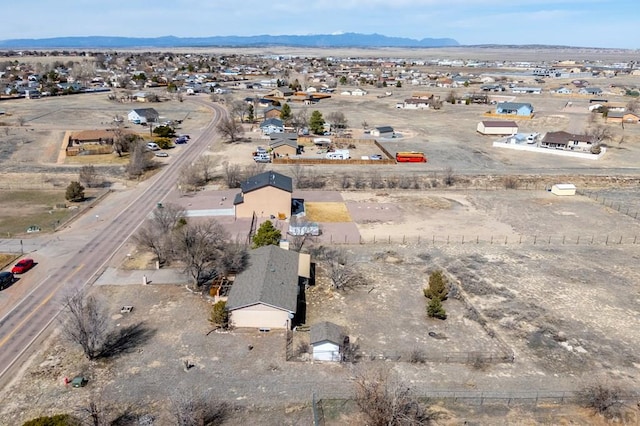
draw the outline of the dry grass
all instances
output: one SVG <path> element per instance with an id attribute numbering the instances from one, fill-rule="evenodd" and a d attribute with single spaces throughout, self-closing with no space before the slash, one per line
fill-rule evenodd
<path id="1" fill-rule="evenodd" d="M 124 165 L 128 163 L 129 159 L 129 155 L 125 153 L 121 158 L 115 154 L 101 154 L 91 155 L 69 156 L 65 158 L 65 164 L 85 164 L 120 165 Z"/>
<path id="2" fill-rule="evenodd" d="M 14 254 L 8 254 L 0 253 L 0 269 L 3 269 L 13 263 L 17 258 L 18 257 Z"/>
<path id="3" fill-rule="evenodd" d="M 340 202 L 307 202 L 305 205 L 307 219 L 314 222 L 351 222 L 352 220 L 345 204 Z"/>

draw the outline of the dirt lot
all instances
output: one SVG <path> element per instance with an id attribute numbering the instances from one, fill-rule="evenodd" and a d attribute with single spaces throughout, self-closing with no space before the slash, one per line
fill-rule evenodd
<path id="1" fill-rule="evenodd" d="M 368 286 L 344 293 L 330 290 L 320 264 L 317 285 L 307 291 L 307 324 L 329 319 L 345 327 L 364 355 L 357 368 L 388 365 L 420 395 L 437 390 L 504 392 L 571 390 L 597 378 L 637 389 L 640 361 L 634 348 L 640 345 L 637 315 L 640 274 L 632 267 L 640 254 L 638 244 L 562 244 L 558 238 L 547 244 L 433 243 L 428 239 L 424 243 L 350 245 L 345 248 L 367 278 Z M 137 347 L 111 362 L 87 363 L 75 348 L 55 337 L 15 384 L 9 404 L 2 406 L 0 417 L 16 422 L 41 413 L 50 413 L 83 404 L 96 392 L 120 408 L 134 400 L 139 412 L 154 412 L 160 422 L 168 420 L 167 403 L 173 393 L 188 388 L 200 391 L 211 388 L 215 394 L 239 407 L 228 422 L 236 425 L 248 420 L 294 424 L 311 420 L 311 392 L 326 399 L 351 395 L 352 367 L 285 360 L 285 334 L 275 331 L 267 334 L 238 330 L 227 333 L 211 333 L 207 319 L 209 303 L 179 286 L 104 285 L 94 288 L 95 293 L 108 302 L 116 324 L 122 326 L 140 321 L 149 331 Z M 437 229 L 444 226 L 466 235 L 480 232 L 542 233 L 557 230 L 572 236 L 583 235 L 586 229 L 603 230 L 630 235 L 640 234 L 639 222 L 588 197 L 559 197 L 533 191 L 473 192 L 465 195 L 454 191 L 431 193 L 425 198 L 419 194 L 377 195 L 373 193 L 343 193 L 356 224 L 363 232 L 386 233 L 391 221 L 394 232 Z M 427 320 L 422 289 L 427 283 L 429 270 L 442 268 L 455 285 L 455 293 L 443 304 L 450 317 L 445 321 Z M 526 410 L 531 419 L 547 418 L 552 423 L 570 419 L 590 419 L 586 412 L 565 409 L 550 412 L 540 407 Z M 516 356 L 513 363 L 459 361 L 460 354 L 502 353 L 509 350 Z M 486 409 L 480 413 L 451 410 L 448 419 L 501 419 L 505 412 Z M 83 389 L 70 389 L 62 383 L 64 377 L 80 373 L 88 374 L 90 385 Z M 415 349 L 431 358 L 452 357 L 448 360 L 415 365 L 406 360 Z M 358 205 L 396 206 L 385 215 L 376 209 L 368 217 Z M 121 305 L 135 305 L 133 313 L 124 317 L 118 312 Z M 635 200 L 637 192 L 617 192 L 618 199 Z M 328 415 L 338 424 L 344 421 L 344 411 Z M 296 343 L 304 340 L 307 332 L 296 332 Z M 183 361 L 189 361 L 194 367 L 184 372 Z"/>

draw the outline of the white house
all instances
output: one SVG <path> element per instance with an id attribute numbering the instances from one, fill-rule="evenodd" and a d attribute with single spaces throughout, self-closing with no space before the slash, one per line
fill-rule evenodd
<path id="1" fill-rule="evenodd" d="M 518 133 L 518 125 L 513 121 L 480 121 L 477 126 L 477 132 L 484 135 L 513 135 Z"/>
<path id="2" fill-rule="evenodd" d="M 341 361 L 344 347 L 348 339 L 339 325 L 326 321 L 311 325 L 310 331 L 310 343 L 312 347 L 312 357 L 314 361 L 332 361 L 334 362 Z"/>
<path id="3" fill-rule="evenodd" d="M 134 109 L 128 113 L 128 120 L 133 123 L 138 124 L 153 122 L 157 122 L 159 117 L 158 112 L 153 108 L 144 108 L 142 109 Z"/>
<path id="4" fill-rule="evenodd" d="M 551 193 L 555 195 L 562 196 L 570 196 L 575 195 L 576 191 L 576 186 L 573 184 L 554 184 L 551 189 Z"/>

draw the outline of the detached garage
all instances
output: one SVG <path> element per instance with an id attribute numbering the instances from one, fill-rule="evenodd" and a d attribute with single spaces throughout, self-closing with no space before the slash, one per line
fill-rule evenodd
<path id="1" fill-rule="evenodd" d="M 518 133 L 518 125 L 513 121 L 481 121 L 477 126 L 477 132 L 478 132 L 484 135 L 513 135 Z"/>
<path id="2" fill-rule="evenodd" d="M 554 184 L 551 189 L 551 191 L 554 195 L 563 196 L 571 196 L 575 195 L 576 191 L 576 186 L 573 184 Z"/>

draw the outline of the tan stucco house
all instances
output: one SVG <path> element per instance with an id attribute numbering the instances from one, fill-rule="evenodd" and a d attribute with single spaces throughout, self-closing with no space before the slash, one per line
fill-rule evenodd
<path id="1" fill-rule="evenodd" d="M 235 214 L 236 218 L 251 218 L 255 214 L 258 218 L 263 217 L 268 217 L 278 218 L 283 216 L 290 217 L 291 211 L 291 195 L 293 190 L 292 179 L 289 177 L 272 171 L 268 171 L 251 177 L 241 184 L 241 192 L 236 195 L 234 200 Z"/>
<path id="2" fill-rule="evenodd" d="M 295 318 L 300 293 L 304 290 L 304 278 L 308 278 L 310 257 L 272 245 L 251 250 L 250 254 L 249 266 L 236 277 L 230 291 L 226 306 L 229 312 L 232 326 L 237 327 L 258 328 L 262 330 L 290 328 L 295 322 Z"/>

